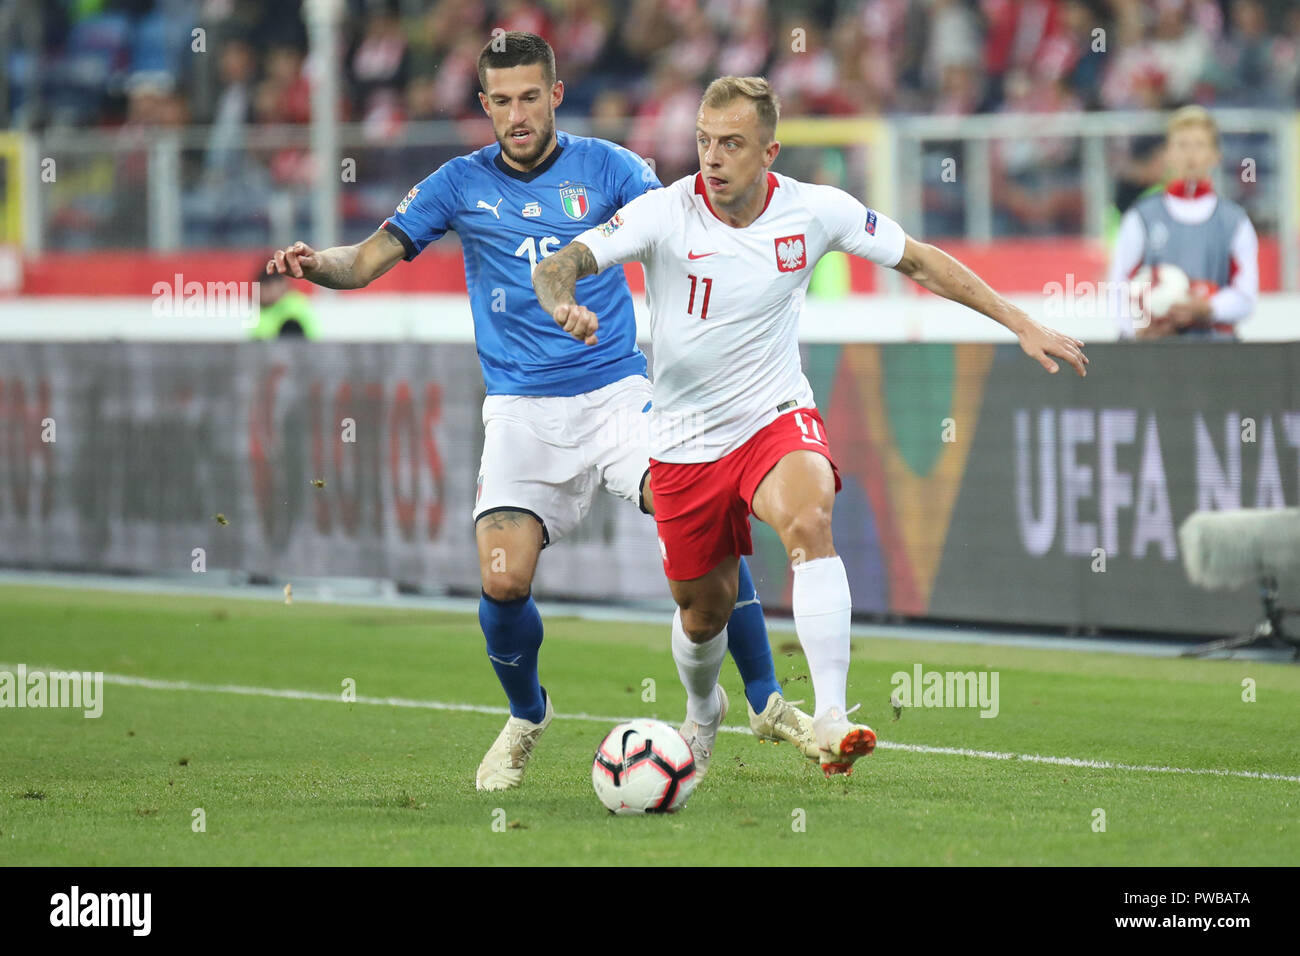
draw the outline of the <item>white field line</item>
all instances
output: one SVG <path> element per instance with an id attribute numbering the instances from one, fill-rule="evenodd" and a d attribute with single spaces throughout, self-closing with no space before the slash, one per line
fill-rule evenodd
<path id="1" fill-rule="evenodd" d="M 224 684 L 209 684 L 104 673 L 103 683 L 156 690 L 218 693 L 335 703 L 347 703 L 505 716 L 510 712 L 505 707 L 388 697 L 356 696 L 354 701 L 344 701 L 341 692 L 330 693 Z M 1139 765 L 1099 760 L 900 743 L 881 740 L 878 749 L 915 753 L 948 755 L 1104 770 L 1230 777 L 1300 783 L 1300 776 L 1251 771 L 1205 768 L 1183 768 L 1159 765 Z M 567 714 L 556 713 L 555 717 L 562 720 L 575 720 L 614 725 L 634 718 L 579 713 Z M 724 725 L 721 730 L 730 733 L 749 734 L 748 728 Z M 64 670 L 60 668 L 27 666 L 27 673 Z M 0 669 L 14 673 L 16 665 L 0 663 Z"/>

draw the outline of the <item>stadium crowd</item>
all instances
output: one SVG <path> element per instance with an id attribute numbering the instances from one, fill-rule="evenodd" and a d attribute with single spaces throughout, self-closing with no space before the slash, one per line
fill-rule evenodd
<path id="1" fill-rule="evenodd" d="M 350 119 L 387 122 L 477 115 L 475 57 L 492 27 L 539 32 L 552 42 L 569 88 L 568 112 L 598 118 L 636 116 L 638 138 L 653 139 L 687 107 L 692 115 L 701 83 L 718 74 L 767 74 L 782 93 L 787 115 L 928 113 L 951 114 L 1016 110 L 1155 108 L 1193 101 L 1208 105 L 1294 107 L 1300 103 L 1300 5 L 1285 0 L 788 0 L 779 4 L 752 0 L 345 0 L 346 110 Z M 6 110 L 10 125 L 121 123 L 127 118 L 133 88 L 165 93 L 178 121 L 215 122 L 231 88 L 245 89 L 238 105 L 251 122 L 300 122 L 308 118 L 307 37 L 300 0 L 270 4 L 235 0 L 5 0 L 12 26 L 6 54 Z M 204 56 L 193 55 L 195 25 L 206 30 Z"/>
<path id="2" fill-rule="evenodd" d="M 538 32 L 553 43 L 566 87 L 565 122 L 586 117 L 594 130 L 655 158 L 665 181 L 692 168 L 694 116 L 703 86 L 716 74 L 766 74 L 783 98 L 783 115 L 947 115 L 1167 108 L 1187 103 L 1293 109 L 1300 107 L 1300 4 L 1284 0 L 731 0 L 343 0 L 342 119 L 361 123 L 368 142 L 392 144 L 408 121 L 481 119 L 475 58 L 493 28 Z M 312 78 L 303 0 L 0 0 L 12 29 L 2 30 L 5 74 L 0 100 L 11 128 L 207 126 L 204 155 L 187 159 L 187 216 L 218 215 L 233 189 L 255 206 L 273 189 L 310 181 L 310 158 L 304 150 L 283 149 L 252 157 L 243 145 L 250 126 L 309 121 Z M 1077 140 L 1024 140 L 997 144 L 997 235 L 1072 232 L 1080 227 Z M 951 196 L 926 202 L 930 232 L 963 231 L 961 204 Z M 1136 196 L 1153 174 L 1139 142 L 1129 151 L 1136 180 L 1123 187 Z M 466 124 L 456 152 L 482 145 L 479 124 Z"/>

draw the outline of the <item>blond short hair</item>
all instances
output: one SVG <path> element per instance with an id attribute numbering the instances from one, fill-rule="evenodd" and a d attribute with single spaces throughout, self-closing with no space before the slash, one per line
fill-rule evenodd
<path id="1" fill-rule="evenodd" d="M 1166 134 L 1167 140 L 1172 138 L 1175 132 L 1181 129 L 1194 126 L 1199 126 L 1210 131 L 1216 150 L 1219 146 L 1219 133 L 1217 125 L 1209 111 L 1201 106 L 1192 104 L 1178 109 L 1170 117 L 1166 126 Z"/>
<path id="2" fill-rule="evenodd" d="M 754 104 L 760 125 L 766 133 L 768 143 L 773 139 L 780 112 L 780 99 L 766 78 L 757 76 L 744 77 L 724 76 L 713 80 L 705 90 L 700 107 L 721 108 L 738 98 L 748 99 Z"/>

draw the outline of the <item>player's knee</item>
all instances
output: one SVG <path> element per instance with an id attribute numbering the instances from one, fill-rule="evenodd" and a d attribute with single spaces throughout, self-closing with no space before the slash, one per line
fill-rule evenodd
<path id="1" fill-rule="evenodd" d="M 682 611 L 682 625 L 687 637 L 694 643 L 703 643 L 712 639 L 722 632 L 729 618 L 730 606 L 724 607 L 710 608 L 698 607 Z"/>
<path id="2" fill-rule="evenodd" d="M 781 530 L 781 538 L 791 552 L 798 550 L 807 558 L 821 557 L 831 546 L 832 539 L 831 526 L 831 510 L 827 507 L 817 505 L 804 508 L 788 516 Z"/>
<path id="3" fill-rule="evenodd" d="M 481 575 L 483 592 L 494 600 L 502 602 L 516 601 L 526 597 L 531 591 L 531 581 L 529 576 L 517 571 L 494 571 L 487 567 Z"/>

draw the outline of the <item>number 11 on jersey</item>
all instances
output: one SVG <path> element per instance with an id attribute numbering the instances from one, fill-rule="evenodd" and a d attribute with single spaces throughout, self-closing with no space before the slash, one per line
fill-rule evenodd
<path id="1" fill-rule="evenodd" d="M 694 314 L 694 306 L 697 286 L 697 282 L 703 285 L 703 292 L 700 317 L 701 321 L 707 319 L 708 304 L 713 280 L 709 278 L 697 279 L 699 278 L 691 273 L 688 277 L 691 283 L 688 305 L 688 314 Z"/>
<path id="2" fill-rule="evenodd" d="M 817 421 L 814 419 L 805 419 L 800 412 L 794 412 L 794 419 L 802 433 L 802 439 L 804 442 L 823 445 L 826 445 L 826 440 L 821 436 Z"/>

